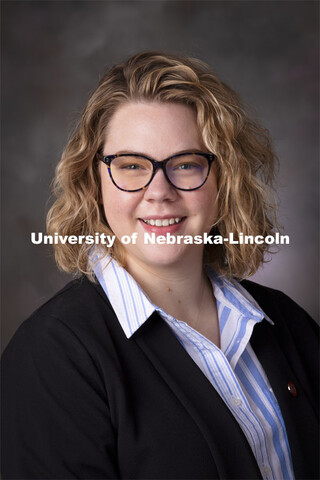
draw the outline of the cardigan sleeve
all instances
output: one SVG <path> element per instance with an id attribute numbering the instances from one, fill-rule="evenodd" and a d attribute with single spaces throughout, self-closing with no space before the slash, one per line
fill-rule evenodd
<path id="1" fill-rule="evenodd" d="M 43 318 L 39 315 L 24 322 L 4 352 L 2 360 L 2 436 L 2 471 L 3 479 L 70 479 L 74 478 L 101 479 L 119 478 L 116 459 L 116 434 L 112 425 L 105 386 L 100 376 L 98 367 L 82 342 L 70 328 L 57 318 L 51 317 Z"/>

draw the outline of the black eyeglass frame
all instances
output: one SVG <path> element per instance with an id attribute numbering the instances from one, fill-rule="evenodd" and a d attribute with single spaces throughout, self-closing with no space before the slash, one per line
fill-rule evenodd
<path id="1" fill-rule="evenodd" d="M 186 191 L 193 191 L 198 189 L 202 187 L 205 183 L 209 175 L 212 163 L 216 159 L 216 155 L 211 153 L 195 152 L 184 152 L 186 153 L 177 154 L 169 157 L 161 161 L 157 161 L 144 155 L 129 153 L 116 154 L 104 156 L 101 161 L 107 165 L 110 178 L 112 182 L 116 187 L 122 191 L 129 192 L 135 192 L 140 191 L 145 189 L 149 186 L 153 179 L 156 173 L 159 168 L 163 170 L 166 179 L 170 185 L 179 190 Z M 169 161 L 175 158 L 180 157 L 186 156 L 189 155 L 198 155 L 202 156 L 206 158 L 208 162 L 208 170 L 205 178 L 201 185 L 197 187 L 190 189 L 186 189 L 175 186 L 169 178 L 166 171 L 166 166 Z M 151 162 L 153 167 L 153 171 L 150 179 L 145 186 L 138 189 L 130 190 L 119 187 L 114 180 L 112 176 L 111 169 L 111 163 L 114 159 L 119 157 L 137 157 L 145 159 Z"/>

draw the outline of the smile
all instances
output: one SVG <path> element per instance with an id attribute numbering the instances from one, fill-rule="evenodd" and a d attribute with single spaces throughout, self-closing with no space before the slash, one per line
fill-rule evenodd
<path id="1" fill-rule="evenodd" d="M 152 226 L 163 227 L 180 223 L 185 217 L 172 217 L 174 218 L 158 219 L 142 219 L 142 220 L 144 223 Z"/>

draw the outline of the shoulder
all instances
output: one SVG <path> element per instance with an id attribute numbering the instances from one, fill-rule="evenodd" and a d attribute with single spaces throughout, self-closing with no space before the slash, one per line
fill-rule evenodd
<path id="1" fill-rule="evenodd" d="M 318 337 L 319 335 L 319 328 L 317 324 L 304 309 L 288 296 L 281 291 L 268 287 L 259 284 L 248 280 L 243 280 L 241 284 L 252 296 L 263 310 L 277 326 L 281 327 L 286 330 L 289 329 L 293 335 L 298 338 L 301 334 L 305 339 L 308 332 L 313 336 Z"/>
<path id="2" fill-rule="evenodd" d="M 288 309 L 298 311 L 303 314 L 308 315 L 303 308 L 299 306 L 296 302 L 283 292 L 279 290 L 259 284 L 250 280 L 242 280 L 241 284 L 255 299 L 261 306 L 265 305 L 274 307 L 276 305 L 281 309 L 285 308 Z"/>
<path id="3" fill-rule="evenodd" d="M 20 325 L 4 352 L 4 357 L 11 355 L 23 357 L 22 352 L 29 355 L 38 356 L 39 359 L 63 352 L 76 352 L 79 356 L 85 351 L 90 356 L 95 356 L 94 352 L 105 349 L 111 341 L 110 327 L 116 328 L 117 322 L 112 321 L 115 315 L 109 302 L 100 285 L 92 283 L 84 276 L 69 283 L 38 309 Z"/>
<path id="4" fill-rule="evenodd" d="M 269 301 L 275 300 L 279 300 L 286 302 L 292 302 L 292 300 L 285 294 L 281 291 L 276 289 L 259 284 L 250 280 L 242 280 L 241 285 L 247 290 L 248 290 L 255 299 L 261 299 L 263 302 L 266 298 Z"/>
<path id="5" fill-rule="evenodd" d="M 36 318 L 45 315 L 50 315 L 66 317 L 66 318 L 76 314 L 77 315 L 97 307 L 101 303 L 108 308 L 111 308 L 109 302 L 100 285 L 89 281 L 85 275 L 72 281 L 67 284 L 45 303 L 38 308 L 31 316 L 30 318 Z"/>
<path id="6" fill-rule="evenodd" d="M 36 310 L 21 326 L 25 328 L 29 328 L 33 325 L 38 326 L 44 322 L 54 319 L 61 322 L 71 329 L 76 329 L 91 321 L 93 317 L 98 318 L 104 316 L 113 315 L 113 311 L 108 299 L 99 284 L 91 282 L 84 276 L 70 282 L 45 303 Z"/>

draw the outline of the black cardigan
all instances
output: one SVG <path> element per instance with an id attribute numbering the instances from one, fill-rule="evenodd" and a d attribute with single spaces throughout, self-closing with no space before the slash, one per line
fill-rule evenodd
<path id="1" fill-rule="evenodd" d="M 205 376 L 185 351 L 167 324 L 155 313 L 131 338 L 127 339 L 101 287 L 91 283 L 85 277 L 70 283 L 22 324 L 4 352 L 2 363 L 2 450 L 2 467 L 3 479 L 221 479 L 256 479 L 261 477 L 256 461 L 241 429 L 228 409 Z M 302 309 L 282 293 L 250 282 L 242 283 L 276 325 L 263 321 L 255 326 L 251 344 L 268 377 L 280 405 L 286 426 L 296 479 L 318 479 L 318 371 L 318 330 L 316 325 Z M 297 391 L 296 397 L 288 389 L 288 382 L 293 382 Z"/>

